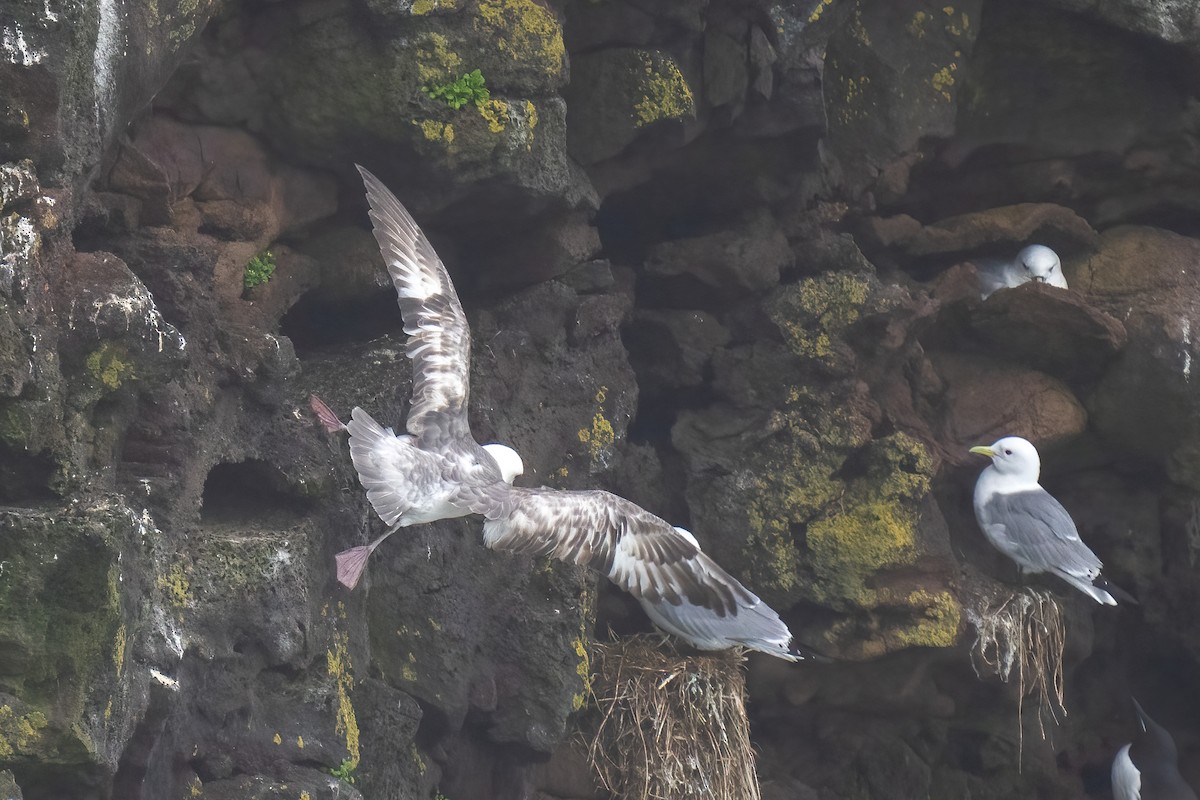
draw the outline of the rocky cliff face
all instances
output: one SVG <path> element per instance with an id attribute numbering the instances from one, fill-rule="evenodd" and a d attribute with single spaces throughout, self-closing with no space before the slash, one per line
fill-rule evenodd
<path id="1" fill-rule="evenodd" d="M 305 400 L 314 391 L 343 413 L 356 404 L 399 426 L 410 386 L 401 322 L 369 231 L 355 161 L 380 174 L 422 222 L 455 277 L 474 330 L 472 424 L 478 438 L 516 446 L 533 485 L 609 488 L 692 530 L 714 556 L 780 610 L 800 640 L 837 661 L 794 665 L 753 657 L 748 682 L 765 796 L 779 798 L 1106 797 L 1108 760 L 1133 732 L 1129 693 L 1177 735 L 1186 777 L 1200 784 L 1200 572 L 1200 398 L 1192 382 L 1193 322 L 1200 331 L 1200 16 L 1189 3 L 834 0 L 782 1 L 288 0 L 281 2 L 0 0 L 0 791 L 40 798 L 569 798 L 600 797 L 568 741 L 586 700 L 589 639 L 649 628 L 636 606 L 581 570 L 485 551 L 472 519 L 406 529 L 377 553 L 365 588 L 348 594 L 334 581 L 331 555 L 378 530 L 340 441 L 315 428 Z M 969 651 L 981 616 L 1024 580 L 984 542 L 969 510 L 976 463 L 965 450 L 1008 433 L 1027 436 L 1043 449 L 1043 483 L 1067 505 L 1112 578 L 1142 601 L 1108 610 L 1052 581 L 1066 616 L 1066 716 L 1043 742 L 1032 717 L 1017 718 L 1017 688 L 976 674 Z M 1012 255 L 1031 240 L 1057 249 L 1072 289 L 1026 285 L 980 302 L 971 259 Z M 248 264 L 273 264 L 270 281 L 249 287 Z"/>

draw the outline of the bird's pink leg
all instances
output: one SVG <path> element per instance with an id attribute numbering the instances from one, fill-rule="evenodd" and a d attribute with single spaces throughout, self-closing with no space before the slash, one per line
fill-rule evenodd
<path id="1" fill-rule="evenodd" d="M 322 400 L 313 393 L 310 397 L 310 406 L 328 433 L 335 433 L 341 431 L 346 430 L 346 426 Z"/>
<path id="2" fill-rule="evenodd" d="M 335 555 L 337 580 L 348 589 L 353 590 L 361 578 L 370 555 L 384 540 L 401 526 L 397 524 L 369 544 L 348 549 Z"/>

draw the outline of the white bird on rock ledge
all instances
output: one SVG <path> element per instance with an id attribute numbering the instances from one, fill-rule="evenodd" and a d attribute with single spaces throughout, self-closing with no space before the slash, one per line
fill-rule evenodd
<path id="1" fill-rule="evenodd" d="M 1042 282 L 1063 289 L 1069 288 L 1062 271 L 1060 260 L 1055 251 L 1046 246 L 1034 244 L 1023 248 L 1012 261 L 1000 259 L 980 259 L 976 264 L 980 280 L 981 296 L 985 300 L 996 291 L 1002 288 L 1012 288 L 1030 281 Z"/>
<path id="2" fill-rule="evenodd" d="M 1017 563 L 1023 572 L 1055 574 L 1102 604 L 1117 605 L 1113 591 L 1132 599 L 1101 576 L 1102 562 L 1082 541 L 1074 523 L 1066 509 L 1039 485 L 1040 458 L 1033 444 L 1021 437 L 1005 437 L 990 446 L 972 447 L 969 452 L 990 457 L 993 462 L 979 475 L 974 492 L 974 507 L 977 520 L 986 537 L 1000 551 Z"/>
<path id="3" fill-rule="evenodd" d="M 655 625 L 702 650 L 718 650 L 740 645 L 791 661 L 804 657 L 791 646 L 791 634 L 776 612 L 703 553 L 692 534 L 609 492 L 518 488 L 511 484 L 524 468 L 516 451 L 501 444 L 478 445 L 468 424 L 470 332 L 448 272 L 411 216 L 375 176 L 361 167 L 376 238 L 397 292 L 413 368 L 413 390 L 406 434 L 397 436 L 356 406 L 347 425 L 314 395 L 311 405 L 328 431 L 348 431 L 352 461 L 374 509 L 390 529 L 373 542 L 337 554 L 337 580 L 354 589 L 373 550 L 400 527 L 471 514 L 484 516 L 484 542 L 490 548 L 532 555 L 548 555 L 601 570 L 620 587 L 635 596 Z"/>

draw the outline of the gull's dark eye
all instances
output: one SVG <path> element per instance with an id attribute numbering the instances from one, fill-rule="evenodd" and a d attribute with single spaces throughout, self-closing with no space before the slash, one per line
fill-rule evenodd
<path id="1" fill-rule="evenodd" d="M 1005 455 L 1012 455 L 1013 451 L 1009 450 L 1011 449 L 1007 449 L 1004 451 Z"/>

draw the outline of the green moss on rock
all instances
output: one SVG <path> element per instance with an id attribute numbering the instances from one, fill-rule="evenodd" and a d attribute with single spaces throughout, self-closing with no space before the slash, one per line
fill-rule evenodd
<path id="1" fill-rule="evenodd" d="M 87 371 L 96 382 L 110 390 L 118 390 L 126 380 L 136 377 L 132 362 L 126 349 L 121 345 L 114 342 L 104 342 L 86 357 L 85 364 Z"/>
<path id="2" fill-rule="evenodd" d="M 123 622 L 119 591 L 118 539 L 131 534 L 129 517 L 105 506 L 84 511 L 68 511 L 55 514 L 24 511 L 0 511 L 0 559 L 5 565 L 5 580 L 0 583 L 0 684 L 19 701 L 6 699 L 0 709 L 0 757 L 34 754 L 64 764 L 92 762 L 96 756 L 88 709 L 103 708 L 105 697 L 111 697 L 122 667 L 113 659 Z"/>

